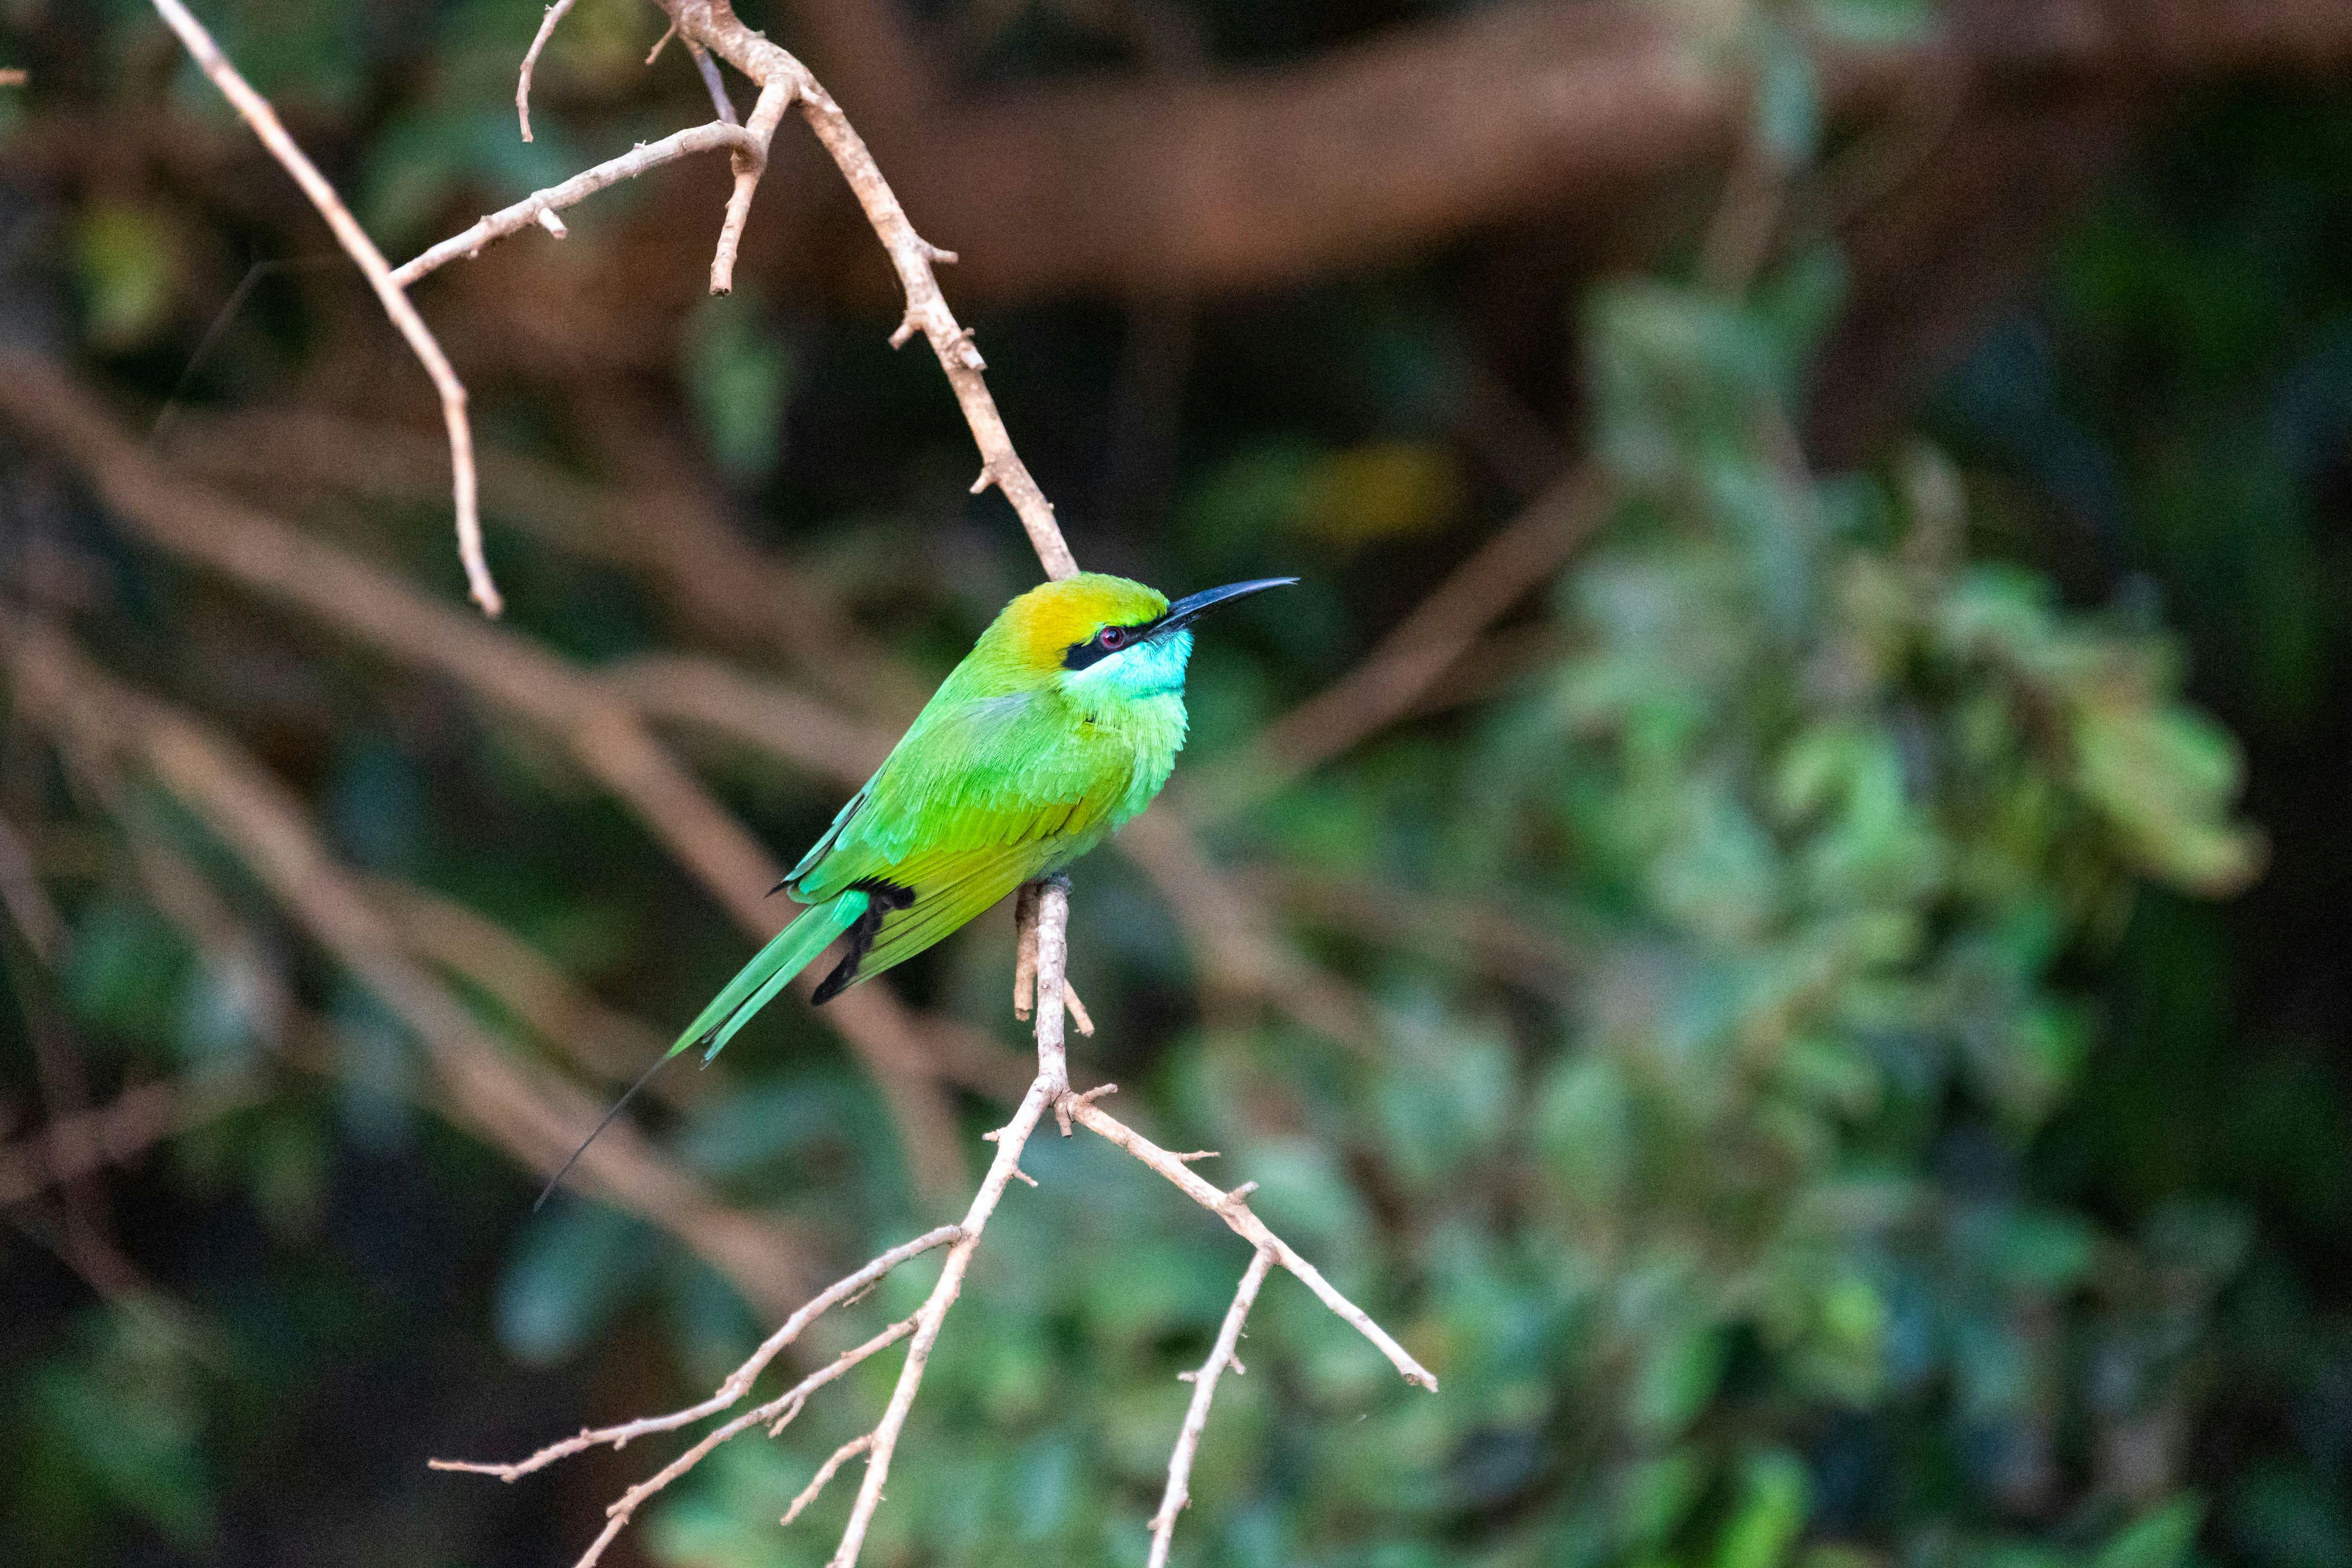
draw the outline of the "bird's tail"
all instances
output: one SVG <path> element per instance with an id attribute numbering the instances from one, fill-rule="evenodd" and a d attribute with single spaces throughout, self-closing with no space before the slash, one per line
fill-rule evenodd
<path id="1" fill-rule="evenodd" d="M 693 1046 L 706 1047 L 706 1062 L 716 1056 L 738 1031 L 835 940 L 866 915 L 871 900 L 867 892 L 853 889 L 824 904 L 810 907 L 766 945 L 688 1025 L 675 1043 L 614 1103 L 543 1189 L 537 1202 L 541 1204 L 594 1140 L 664 1063 Z"/>
<path id="2" fill-rule="evenodd" d="M 853 890 L 807 910 L 768 943 L 688 1025 L 663 1060 L 696 1046 L 706 1047 L 706 1061 L 716 1056 L 733 1036 L 839 936 L 850 929 L 868 909 L 871 896 L 864 890 Z"/>

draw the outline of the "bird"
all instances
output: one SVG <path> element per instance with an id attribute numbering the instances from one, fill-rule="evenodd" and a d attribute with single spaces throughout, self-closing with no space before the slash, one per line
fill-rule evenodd
<path id="1" fill-rule="evenodd" d="M 1158 591 L 1128 578 L 1084 572 L 1041 584 L 1010 601 L 932 696 L 887 758 L 776 888 L 807 907 L 750 960 L 614 1105 L 540 1196 L 542 1204 L 579 1156 L 663 1063 L 698 1047 L 707 1064 L 781 991 L 838 939 L 846 953 L 813 991 L 815 1006 L 929 947 L 1026 883 L 1058 873 L 1148 807 L 1168 780 L 1189 727 L 1183 695 L 1195 620 L 1211 608 L 1299 580 L 1283 576 L 1234 582 L 1170 601 Z"/>

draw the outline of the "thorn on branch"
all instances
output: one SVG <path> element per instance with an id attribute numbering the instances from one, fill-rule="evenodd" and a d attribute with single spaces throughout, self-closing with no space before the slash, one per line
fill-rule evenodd
<path id="1" fill-rule="evenodd" d="M 654 65 L 671 39 L 677 36 L 677 30 L 676 21 L 672 19 L 649 51 L 644 61 L 644 65 L 649 68 Z"/>
<path id="2" fill-rule="evenodd" d="M 543 208 L 539 211 L 536 222 L 554 238 L 561 239 L 568 237 L 568 227 L 552 208 Z"/>
<path id="3" fill-rule="evenodd" d="M 900 323 L 888 337 L 888 344 L 894 350 L 899 349 L 920 329 L 915 315 L 910 310 L 903 316 Z"/>
<path id="4" fill-rule="evenodd" d="M 1021 1181 L 1034 1189 L 1039 1185 L 1034 1178 L 1023 1170 L 1017 1165 L 1012 1168 L 1011 1174 L 1013 1178 Z"/>

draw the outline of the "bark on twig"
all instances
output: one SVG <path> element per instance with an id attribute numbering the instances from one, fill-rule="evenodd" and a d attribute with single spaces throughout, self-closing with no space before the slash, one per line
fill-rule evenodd
<path id="1" fill-rule="evenodd" d="M 751 204 L 765 169 L 768 150 L 777 126 L 798 91 L 798 84 L 787 78 L 765 82 L 744 129 L 751 149 L 738 152 L 734 159 L 734 182 L 715 249 L 710 274 L 710 292 L 716 296 L 732 293 L 734 267 Z"/>
<path id="2" fill-rule="evenodd" d="M 1024 883 L 1016 893 L 1014 905 L 1016 969 L 1012 991 L 1014 1018 L 1024 1022 L 1031 1019 L 1041 965 L 1038 917 L 1044 883 Z M 1067 977 L 1066 967 L 1061 970 L 1061 992 L 1070 1020 L 1083 1036 L 1092 1037 L 1095 1032 L 1094 1022 Z"/>
<path id="3" fill-rule="evenodd" d="M 819 1495 L 847 1459 L 870 1449 L 876 1435 L 868 1432 L 845 1443 L 823 1464 L 810 1482 L 793 1500 L 779 1521 L 781 1525 L 789 1526 L 809 1504 Z"/>

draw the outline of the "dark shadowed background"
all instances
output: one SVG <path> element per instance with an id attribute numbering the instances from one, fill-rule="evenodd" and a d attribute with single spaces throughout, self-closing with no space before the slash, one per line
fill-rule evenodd
<path id="1" fill-rule="evenodd" d="M 1070 968 L 1099 1026 L 1073 1067 L 1170 1147 L 1196 1149 L 1444 1380 L 1423 1395 L 1279 1274 L 1213 1413 L 1174 1552 L 1181 1564 L 1681 1568 L 2352 1568 L 2352 8 L 2333 0 L 766 0 L 745 10 L 834 89 L 929 238 L 961 255 L 941 277 L 1079 561 L 1178 591 L 1278 571 L 1306 580 L 1205 623 L 1192 676 L 1193 741 L 1162 804 L 1076 872 Z M 959 1210 L 1025 1071 L 1004 911 L 892 975 L 858 1012 L 779 1003 L 710 1071 L 677 1066 L 587 1174 L 534 1214 L 543 1166 L 751 950 L 760 851 L 793 859 L 1035 562 L 920 342 L 894 355 L 895 284 L 843 183 L 795 118 L 781 129 L 730 298 L 704 292 L 727 174 L 715 158 L 672 164 L 421 283 L 414 296 L 470 387 L 501 622 L 467 606 L 430 385 L 314 214 L 139 0 L 2 0 L 0 291 L 0 1560 L 35 1564 L 566 1564 L 676 1438 L 581 1458 L 511 1485 L 426 1470 L 693 1400 L 816 1284 Z M 865 1560 L 877 1565 L 1139 1563 L 1182 1406 L 1247 1249 L 1099 1142 L 1034 1143 L 940 1343 Z M 702 81 L 642 0 L 581 0 L 547 49 L 524 143 L 512 87 L 540 9 L 520 0 L 207 0 L 199 11 L 395 261 L 538 186 L 711 114 Z M 712 1568 L 824 1562 L 852 1486 L 780 1531 L 782 1507 L 888 1395 L 884 1356 L 773 1439 L 746 1436 L 650 1506 L 605 1561 Z M 912 1307 L 928 1261 L 845 1313 L 818 1357 Z"/>

